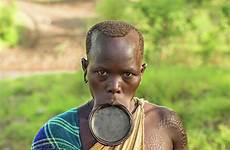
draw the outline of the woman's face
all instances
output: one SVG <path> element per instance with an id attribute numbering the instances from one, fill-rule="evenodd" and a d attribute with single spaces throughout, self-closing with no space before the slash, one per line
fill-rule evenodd
<path id="1" fill-rule="evenodd" d="M 142 74 L 144 70 L 143 66 L 141 64 L 142 60 L 141 53 L 139 49 L 139 41 L 138 36 L 136 32 L 130 32 L 124 37 L 115 37 L 117 38 L 108 37 L 100 33 L 94 34 L 93 36 L 94 41 L 92 44 L 88 58 L 89 63 L 87 67 L 87 76 L 90 90 L 92 95 L 94 99 L 94 107 L 103 104 L 120 104 L 124 106 L 129 110 L 133 107 L 131 101 L 140 83 Z"/>

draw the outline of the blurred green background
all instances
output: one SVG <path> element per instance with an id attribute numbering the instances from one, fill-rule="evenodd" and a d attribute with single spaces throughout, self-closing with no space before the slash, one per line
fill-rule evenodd
<path id="1" fill-rule="evenodd" d="M 95 0 L 97 17 L 88 22 L 88 26 L 92 25 L 96 22 L 106 19 L 117 19 L 126 21 L 132 23 L 143 33 L 145 40 L 145 60 L 149 65 L 144 75 L 142 83 L 137 93 L 137 97 L 143 97 L 154 103 L 172 108 L 177 112 L 182 119 L 188 134 L 189 146 L 190 150 L 230 150 L 230 144 L 230 53 L 230 2 L 226 0 L 165 0 Z M 74 73 L 65 73 L 42 75 L 37 75 L 12 79 L 6 79 L 0 80 L 0 132 L 0 149 L 28 149 L 34 137 L 39 129 L 48 119 L 73 107 L 76 107 L 86 102 L 90 99 L 90 95 L 87 86 L 83 81 L 83 74 L 81 70 Z M 0 45 L 16 46 L 20 38 L 20 28 L 14 18 L 14 12 L 17 11 L 15 5 L 5 7 L 0 3 Z"/>

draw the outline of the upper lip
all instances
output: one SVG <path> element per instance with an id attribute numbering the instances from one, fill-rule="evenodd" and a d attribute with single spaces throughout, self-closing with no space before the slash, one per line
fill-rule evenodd
<path id="1" fill-rule="evenodd" d="M 103 98 L 107 103 L 113 104 L 118 102 L 118 97 L 112 94 L 108 95 Z"/>
<path id="2" fill-rule="evenodd" d="M 113 94 L 109 95 L 108 94 L 107 98 L 114 101 L 118 99 L 118 97 Z"/>

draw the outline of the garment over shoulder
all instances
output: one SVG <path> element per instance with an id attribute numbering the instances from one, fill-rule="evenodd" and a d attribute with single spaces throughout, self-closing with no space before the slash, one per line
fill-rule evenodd
<path id="1" fill-rule="evenodd" d="M 47 122 L 40 130 L 37 134 L 32 144 L 31 149 L 32 150 L 60 150 L 60 149 L 64 150 L 68 149 L 69 150 L 81 150 L 82 148 L 80 137 L 79 118 L 79 114 L 78 109 L 74 108 L 54 117 Z"/>

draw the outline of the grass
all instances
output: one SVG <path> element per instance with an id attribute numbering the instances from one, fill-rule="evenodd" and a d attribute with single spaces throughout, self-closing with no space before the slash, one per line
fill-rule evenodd
<path id="1" fill-rule="evenodd" d="M 204 150 L 215 149 L 225 150 L 230 149 L 230 120 L 228 116 L 230 113 L 230 71 L 226 69 L 212 68 L 205 67 L 199 68 L 188 68 L 175 66 L 173 67 L 151 67 L 146 70 L 143 80 L 136 96 L 147 98 L 151 102 L 173 108 L 181 117 L 184 123 L 188 133 L 190 149 L 195 150 L 200 149 Z M 90 96 L 87 85 L 84 85 L 82 72 L 68 74 L 67 73 L 51 75 L 43 75 L 4 80 L 0 81 L 0 118 L 0 130 L 2 131 L 0 135 L 0 149 L 28 149 L 35 135 L 41 126 L 50 118 L 73 107 L 76 107 L 90 100 Z"/>

